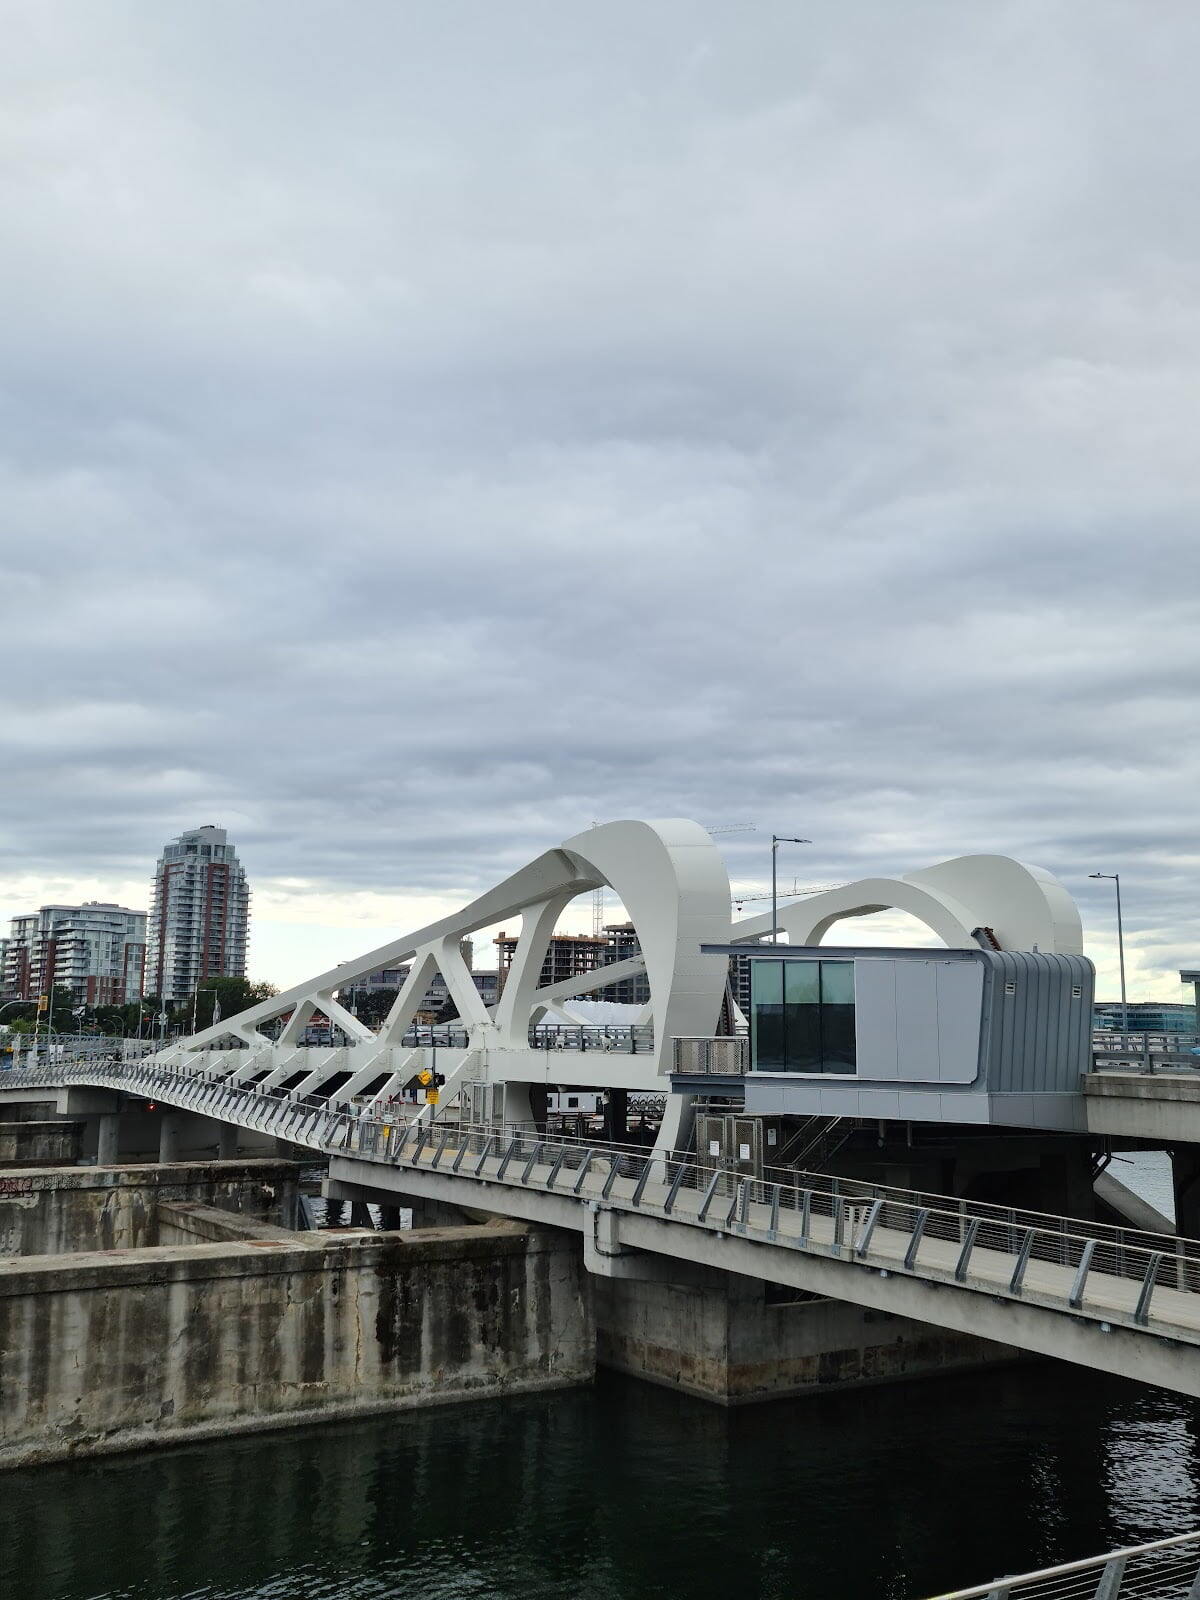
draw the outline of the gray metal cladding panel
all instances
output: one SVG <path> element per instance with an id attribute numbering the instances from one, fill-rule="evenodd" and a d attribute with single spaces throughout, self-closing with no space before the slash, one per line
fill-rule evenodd
<path id="1" fill-rule="evenodd" d="M 936 970 L 936 989 L 939 1043 L 940 1083 L 974 1083 L 980 1070 L 980 1039 L 983 985 L 983 968 L 981 963 L 938 963 Z"/>
<path id="2" fill-rule="evenodd" d="M 876 1081 L 894 1081 L 899 1077 L 898 1062 L 896 1002 L 896 961 L 885 959 L 855 959 L 855 1016 L 856 1050 L 859 1076 Z"/>
<path id="3" fill-rule="evenodd" d="M 932 954 L 928 960 L 856 958 L 855 984 L 858 1079 L 862 1082 L 940 1083 L 961 1084 L 975 1082 L 979 1072 L 983 966 L 978 960 L 943 960 Z"/>
<path id="4" fill-rule="evenodd" d="M 941 1079 L 935 962 L 931 960 L 897 963 L 896 980 L 896 1022 L 899 1078 L 903 1081 L 936 1083 Z"/>
<path id="5" fill-rule="evenodd" d="M 1089 1068 L 1091 1053 L 1091 1013 L 1095 971 L 1086 957 L 1025 952 L 987 952 L 983 1044 L 987 1086 L 992 1093 L 1079 1093 L 1080 1075 Z"/>

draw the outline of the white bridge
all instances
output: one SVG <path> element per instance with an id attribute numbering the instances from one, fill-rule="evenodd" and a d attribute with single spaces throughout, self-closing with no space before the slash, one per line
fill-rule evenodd
<path id="1" fill-rule="evenodd" d="M 549 851 L 454 916 L 381 947 L 142 1061 L 38 1061 L 2 1074 L 5 1099 L 101 1090 L 151 1099 L 230 1127 L 256 1129 L 328 1158 L 331 1187 L 386 1202 L 418 1197 L 577 1231 L 594 1273 L 637 1278 L 653 1259 L 719 1268 L 1200 1395 L 1200 1243 L 1085 1221 L 890 1189 L 789 1170 L 745 1178 L 686 1154 L 690 1095 L 669 1092 L 675 1039 L 713 1037 L 726 989 L 729 957 L 705 946 L 753 945 L 770 931 L 770 915 L 732 923 L 728 880 L 718 850 L 698 824 L 676 821 L 601 825 Z M 779 923 L 794 945 L 816 942 L 838 920 L 894 905 L 922 918 L 953 949 L 1055 952 L 1077 962 L 1082 933 L 1074 903 L 1049 874 L 1000 857 L 969 857 L 900 878 L 870 880 L 779 907 Z M 654 1150 L 549 1140 L 531 1117 L 530 1089 L 549 1082 L 665 1095 L 661 1130 Z M 603 884 L 616 891 L 634 923 L 642 954 L 564 983 L 538 984 L 549 940 L 567 903 Z M 529 1034 L 545 1016 L 569 1019 L 571 999 L 644 969 L 651 994 L 642 1016 L 613 1049 L 533 1049 Z M 442 1102 L 401 1121 L 384 1103 L 426 1061 L 428 1048 L 403 1043 L 434 970 L 441 972 L 461 1014 L 459 1046 L 438 1053 L 448 1079 Z M 495 1008 L 485 1009 L 460 952 L 463 937 L 520 913 L 523 927 L 508 981 Z M 413 965 L 380 1034 L 373 1034 L 338 1002 L 335 991 L 355 978 L 403 960 Z M 304 1049 L 299 1036 L 318 1009 L 353 1041 L 343 1050 Z M 276 1041 L 259 1030 L 283 1022 Z"/>
<path id="2" fill-rule="evenodd" d="M 529 1089 L 553 1084 L 660 1094 L 668 1090 L 674 1040 L 715 1035 L 728 980 L 728 958 L 702 947 L 734 943 L 753 948 L 771 932 L 771 913 L 733 921 L 729 880 L 721 855 L 704 827 L 679 819 L 658 822 L 622 821 L 597 826 L 546 852 L 455 914 L 338 966 L 158 1053 L 158 1062 L 272 1093 L 285 1086 L 297 1099 L 336 1091 L 338 1099 L 388 1100 L 427 1063 L 427 1048 L 405 1043 L 430 980 L 440 972 L 459 1013 L 456 1048 L 439 1050 L 437 1066 L 447 1076 L 443 1104 L 467 1097 L 503 1122 L 530 1122 Z M 1080 918 L 1069 893 L 1047 872 L 1003 857 L 974 855 L 899 877 L 868 879 L 779 906 L 778 925 L 793 946 L 817 944 L 837 921 L 893 907 L 918 917 L 950 948 L 978 949 L 981 928 L 1000 949 L 1076 954 L 1083 949 Z M 633 924 L 642 954 L 556 984 L 540 986 L 540 972 L 556 925 L 570 902 L 603 886 L 613 890 Z M 651 996 L 632 1030 L 608 1049 L 560 1049 L 550 1058 L 530 1041 L 542 1020 L 571 1022 L 570 1002 L 644 971 Z M 498 1004 L 485 1007 L 461 952 L 465 937 L 519 916 L 521 936 Z M 356 979 L 404 962 L 411 970 L 378 1034 L 340 1005 L 336 993 Z M 687 1142 L 689 1105 L 686 1097 L 667 1095 L 658 1148 L 675 1149 Z M 324 1050 L 301 1046 L 305 1028 L 319 1011 L 351 1041 L 345 1048 Z M 265 1037 L 263 1027 L 279 1029 L 276 1039 Z"/>
<path id="3" fill-rule="evenodd" d="M 396 1205 L 417 1197 L 578 1231 L 592 1272 L 616 1276 L 644 1277 L 650 1256 L 715 1268 L 880 1310 L 1200 1396 L 1200 1242 L 801 1173 L 746 1179 L 674 1154 L 545 1138 L 535 1130 L 379 1119 L 329 1110 L 229 1084 L 219 1072 L 151 1062 L 32 1066 L 5 1074 L 4 1090 L 31 1098 L 81 1085 L 133 1094 L 276 1137 L 328 1158 L 332 1186 Z"/>

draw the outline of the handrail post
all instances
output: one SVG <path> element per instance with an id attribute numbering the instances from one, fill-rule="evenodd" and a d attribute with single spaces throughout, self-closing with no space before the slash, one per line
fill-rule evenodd
<path id="1" fill-rule="evenodd" d="M 1133 1320 L 1144 1327 L 1148 1322 L 1151 1300 L 1156 1282 L 1158 1267 L 1163 1258 L 1162 1253 L 1154 1252 L 1150 1256 L 1139 1294 Z"/>
<path id="2" fill-rule="evenodd" d="M 803 1191 L 803 1198 L 801 1212 L 801 1227 L 798 1242 L 800 1246 L 804 1247 L 808 1246 L 811 1224 L 812 1191 L 807 1189 Z"/>
<path id="3" fill-rule="evenodd" d="M 561 1148 L 549 1174 L 546 1183 L 547 1190 L 552 1190 L 568 1153 L 568 1147 L 565 1143 Z"/>
<path id="4" fill-rule="evenodd" d="M 971 1218 L 965 1229 L 963 1242 L 954 1273 L 955 1280 L 960 1282 L 965 1279 L 970 1258 L 980 1226 L 980 1218 Z"/>
<path id="5" fill-rule="evenodd" d="M 1127 1555 L 1118 1555 L 1109 1560 L 1105 1565 L 1093 1600 L 1118 1600 L 1118 1598 L 1127 1561 Z"/>
<path id="6" fill-rule="evenodd" d="M 1097 1240 L 1089 1238 L 1083 1248 L 1076 1274 L 1067 1302 L 1074 1308 L 1079 1308 L 1083 1299 L 1088 1275 Z"/>
<path id="7" fill-rule="evenodd" d="M 607 1200 L 610 1196 L 619 1172 L 621 1158 L 619 1154 L 610 1154 L 610 1168 L 602 1189 L 602 1198 Z"/>
<path id="8" fill-rule="evenodd" d="M 1036 1229 L 1030 1228 L 1026 1232 L 1019 1250 L 1009 1286 L 1010 1294 L 1019 1295 L 1022 1291 L 1023 1279 L 1027 1268 L 1036 1234 Z"/>
<path id="9" fill-rule="evenodd" d="M 645 1161 L 642 1172 L 639 1177 L 632 1198 L 632 1204 L 636 1207 L 640 1206 L 641 1200 L 651 1172 L 654 1158 L 650 1156 Z"/>
<path id="10" fill-rule="evenodd" d="M 856 1253 L 860 1259 L 865 1257 L 872 1236 L 877 1224 L 884 1203 L 882 1199 L 876 1199 L 873 1203 L 864 1226 L 862 1234 L 858 1242 L 856 1250 L 852 1249 L 852 1253 Z"/>
<path id="11" fill-rule="evenodd" d="M 698 1221 L 702 1223 L 706 1221 L 708 1211 L 716 1191 L 720 1179 L 723 1175 L 723 1169 L 717 1168 L 713 1173 L 705 1192 L 698 1214 Z"/>
<path id="12" fill-rule="evenodd" d="M 583 1184 L 596 1153 L 594 1149 L 589 1148 L 586 1152 L 580 1166 L 572 1192 L 577 1196 L 581 1193 Z"/>
<path id="13" fill-rule="evenodd" d="M 511 1140 L 502 1160 L 497 1176 L 498 1181 L 503 1181 L 509 1164 L 519 1148 L 520 1140 L 516 1136 Z"/>
<path id="14" fill-rule="evenodd" d="M 474 1167 L 474 1176 L 479 1177 L 492 1149 L 495 1136 L 490 1134 L 484 1137 L 482 1149 Z"/>
<path id="15" fill-rule="evenodd" d="M 913 1229 L 904 1258 L 904 1265 L 907 1270 L 913 1270 L 929 1214 L 928 1209 L 921 1209 L 917 1211 Z"/>
<path id="16" fill-rule="evenodd" d="M 664 1215 L 670 1215 L 673 1209 L 678 1192 L 688 1169 L 686 1162 L 679 1161 L 676 1171 L 663 1205 Z"/>
<path id="17" fill-rule="evenodd" d="M 527 1184 L 534 1168 L 542 1151 L 543 1147 L 542 1142 L 535 1142 L 532 1152 L 524 1168 L 521 1179 L 522 1184 Z"/>
<path id="18" fill-rule="evenodd" d="M 768 1228 L 768 1234 L 771 1239 L 775 1239 L 778 1235 L 781 1195 L 781 1185 L 776 1183 L 771 1186 L 770 1212 Z"/>

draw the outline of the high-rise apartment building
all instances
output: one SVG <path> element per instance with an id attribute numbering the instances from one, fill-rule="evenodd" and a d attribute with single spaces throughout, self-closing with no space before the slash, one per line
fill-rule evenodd
<path id="1" fill-rule="evenodd" d="M 148 934 L 147 991 L 169 1001 L 189 996 L 204 978 L 220 976 L 245 977 L 250 893 L 245 873 L 224 829 L 208 825 L 184 833 L 164 847 L 155 872 Z"/>
<path id="2" fill-rule="evenodd" d="M 3 944 L 3 993 L 10 998 L 35 999 L 42 994 L 49 994 L 55 985 L 69 988 L 76 1003 L 91 1005 L 126 1004 L 142 995 L 146 947 L 146 914 L 110 903 L 88 902 L 81 905 L 51 905 L 12 919 L 10 936 Z"/>

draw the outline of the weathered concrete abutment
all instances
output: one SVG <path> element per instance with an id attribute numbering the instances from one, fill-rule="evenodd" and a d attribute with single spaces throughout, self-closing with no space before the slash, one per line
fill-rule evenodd
<path id="1" fill-rule="evenodd" d="M 28 1258 L 0 1268 L 0 1465 L 14 1465 L 494 1394 L 578 1383 L 594 1375 L 595 1347 L 592 1301 L 577 1240 L 556 1232 L 504 1224 L 492 1227 L 339 1238 L 321 1234 L 111 1254 Z"/>
<path id="2" fill-rule="evenodd" d="M 137 1248 L 158 1243 L 158 1208 L 161 1202 L 185 1202 L 208 1205 L 286 1227 L 295 1227 L 298 1202 L 298 1165 L 284 1160 L 241 1160 L 237 1161 L 119 1167 L 28 1169 L 0 1173 L 0 1256 L 54 1255 L 84 1251 Z"/>

